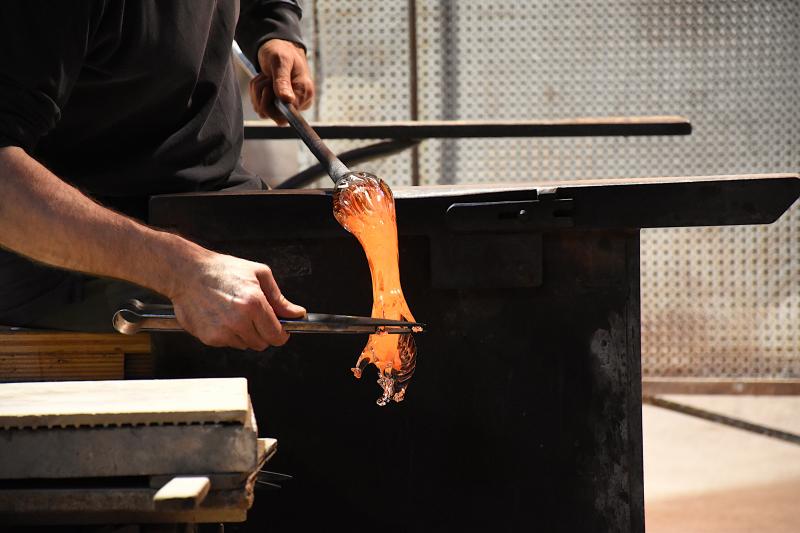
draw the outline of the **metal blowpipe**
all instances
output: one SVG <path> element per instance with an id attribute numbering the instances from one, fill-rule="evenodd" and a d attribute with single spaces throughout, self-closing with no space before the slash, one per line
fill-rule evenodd
<path id="1" fill-rule="evenodd" d="M 304 143 L 323 166 L 335 184 L 341 179 L 352 172 L 322 140 L 314 130 L 306 121 L 293 104 L 285 103 L 277 97 L 274 102 L 276 107 L 283 115 Z M 234 56 L 242 67 L 253 77 L 257 76 L 257 70 L 245 55 L 235 40 L 232 45 Z"/>

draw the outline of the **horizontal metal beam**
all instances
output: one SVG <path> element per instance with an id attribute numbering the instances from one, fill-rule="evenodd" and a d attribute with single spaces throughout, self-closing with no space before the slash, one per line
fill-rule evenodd
<path id="1" fill-rule="evenodd" d="M 385 157 L 399 153 L 418 144 L 418 140 L 400 140 L 392 139 L 378 142 L 337 154 L 339 158 L 343 163 L 351 168 L 366 161 Z M 327 175 L 326 170 L 321 164 L 317 163 L 288 178 L 273 188 L 278 189 L 291 189 L 302 188 L 316 179 Z"/>
<path id="2" fill-rule="evenodd" d="M 690 122 L 685 118 L 678 116 L 637 116 L 627 117 L 574 118 L 550 120 L 476 120 L 430 121 L 364 122 L 320 122 L 311 124 L 321 138 L 334 139 L 406 139 L 449 138 L 553 137 L 616 136 L 681 135 L 691 134 L 692 129 Z M 277 126 L 272 121 L 246 120 L 244 127 L 245 139 L 293 139 L 297 136 L 291 128 Z"/>
<path id="3" fill-rule="evenodd" d="M 477 184 L 446 186 L 398 187 L 394 189 L 400 235 L 433 235 L 446 229 L 448 209 L 455 203 L 532 201 L 548 195 L 554 199 L 572 199 L 571 222 L 574 229 L 590 229 L 705 226 L 772 223 L 800 196 L 800 179 L 795 174 L 767 174 L 763 175 L 715 176 L 579 181 L 497 185 Z M 164 228 L 175 227 L 198 238 L 256 240 L 272 235 L 287 239 L 347 235 L 331 214 L 331 191 L 303 189 L 248 192 L 198 193 L 156 196 L 150 201 L 150 223 Z M 503 233 L 520 231 L 518 219 L 503 218 L 509 227 Z M 531 223 L 527 228 L 532 233 L 541 232 L 543 228 Z M 303 224 L 285 224 L 288 219 L 301 220 Z M 551 224 L 546 231 L 555 231 Z"/>
<path id="4" fill-rule="evenodd" d="M 659 378 L 645 377 L 642 381 L 642 392 L 646 395 L 675 394 L 684 394 L 688 395 L 699 394 L 750 395 L 800 395 L 800 379 L 747 379 L 723 378 Z"/>

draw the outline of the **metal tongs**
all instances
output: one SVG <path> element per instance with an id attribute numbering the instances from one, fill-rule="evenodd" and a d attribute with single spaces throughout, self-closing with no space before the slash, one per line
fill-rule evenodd
<path id="1" fill-rule="evenodd" d="M 309 313 L 304 317 L 296 319 L 279 319 L 286 332 L 291 333 L 363 334 L 384 333 L 390 334 L 417 333 L 423 332 L 425 326 L 421 323 L 395 320 L 379 319 L 367 317 L 329 314 Z M 133 299 L 128 302 L 128 307 L 117 310 L 113 317 L 113 326 L 118 332 L 129 335 L 149 331 L 184 331 L 178 323 L 172 306 L 165 304 L 149 304 Z"/>

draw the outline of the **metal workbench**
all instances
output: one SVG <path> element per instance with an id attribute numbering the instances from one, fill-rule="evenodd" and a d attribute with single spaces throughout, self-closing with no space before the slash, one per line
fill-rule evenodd
<path id="1" fill-rule="evenodd" d="M 295 478 L 275 496 L 257 501 L 248 521 L 250 530 L 344 526 L 350 531 L 525 530 L 643 532 L 643 515 L 640 366 L 639 228 L 772 223 L 800 196 L 800 179 L 793 174 L 738 176 L 630 179 L 519 185 L 400 188 L 396 190 L 402 277 L 405 293 L 416 318 L 428 324 L 428 332 L 418 337 L 419 359 L 405 402 L 382 409 L 373 404 L 379 390 L 370 372 L 358 383 L 349 372 L 366 338 L 297 336 L 284 347 L 261 353 L 206 348 L 184 334 L 155 336 L 156 370 L 164 376 L 246 375 L 260 424 L 283 443 L 273 468 Z M 369 272 L 360 246 L 333 220 L 329 190 L 158 196 L 151 201 L 151 223 L 177 231 L 212 248 L 270 264 L 286 296 L 314 311 L 367 314 L 371 306 Z"/>

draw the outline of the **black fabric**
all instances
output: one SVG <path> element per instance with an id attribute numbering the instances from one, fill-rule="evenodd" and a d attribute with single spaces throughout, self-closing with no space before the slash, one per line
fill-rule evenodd
<path id="1" fill-rule="evenodd" d="M 0 146 L 20 146 L 60 177 L 106 205 L 141 219 L 145 217 L 148 196 L 156 194 L 241 188 L 261 189 L 261 181 L 238 166 L 243 136 L 242 108 L 229 51 L 236 30 L 239 2 L 228 0 L 1 0 L 0 5 L 0 141 Z M 39 266 L 0 248 L 0 323 L 5 312 L 23 306 L 50 291 L 70 298 L 75 277 L 54 269 Z M 250 51 L 269 38 L 299 39 L 300 7 L 294 2 L 258 2 L 242 0 L 240 44 Z"/>
<path id="2" fill-rule="evenodd" d="M 28 325 L 33 317 L 39 316 L 52 305 L 58 305 L 78 299 L 82 275 L 34 263 L 26 258 L 0 248 L 0 325 L 21 326 Z"/>
<path id="3" fill-rule="evenodd" d="M 236 39 L 244 52 L 259 72 L 261 71 L 257 56 L 257 52 L 261 45 L 269 39 L 276 38 L 293 42 L 305 48 L 300 29 L 300 23 L 302 12 L 300 4 L 295 0 L 256 0 L 252 1 L 242 1 L 242 11 L 236 31 Z"/>

